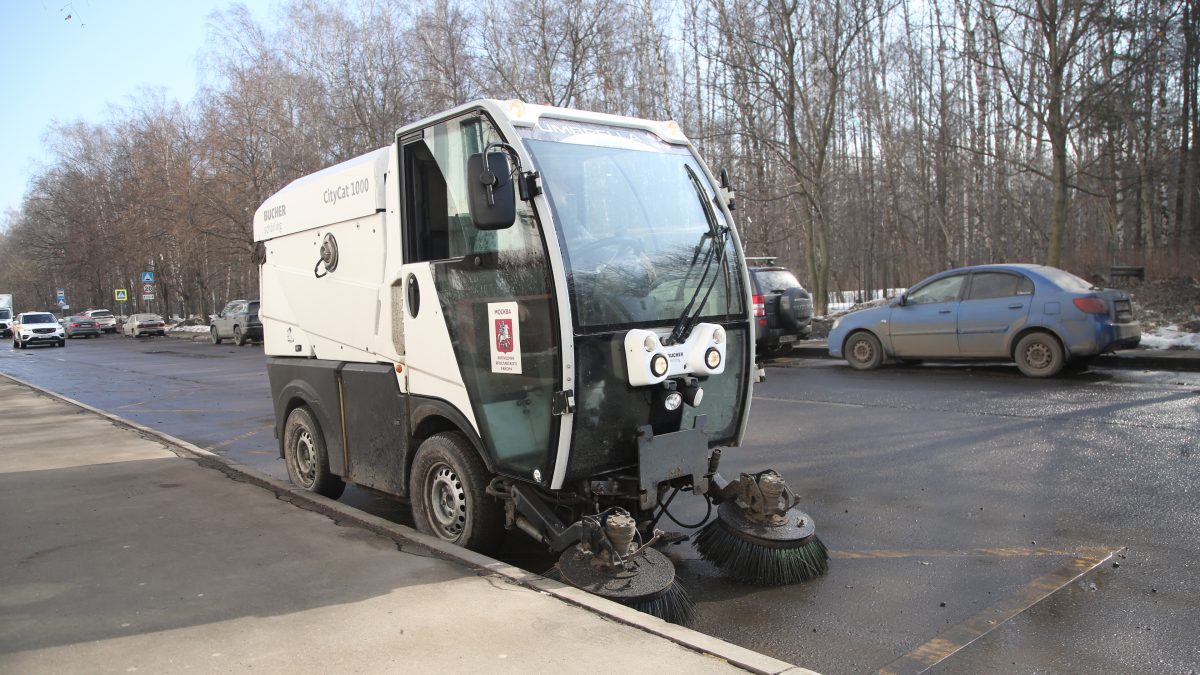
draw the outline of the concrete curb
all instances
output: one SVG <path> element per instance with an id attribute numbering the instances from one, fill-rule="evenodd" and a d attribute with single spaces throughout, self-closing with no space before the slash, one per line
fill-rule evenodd
<path id="1" fill-rule="evenodd" d="M 1192 350 L 1172 350 L 1156 351 L 1141 349 L 1134 349 L 1097 356 L 1091 364 L 1099 367 L 1123 369 L 1168 370 L 1195 372 L 1200 372 L 1200 351 Z M 791 352 L 786 356 L 770 361 L 774 365 L 786 367 L 788 359 L 830 359 L 825 340 L 808 340 L 796 343 Z"/>
<path id="2" fill-rule="evenodd" d="M 811 671 L 681 626 L 674 625 L 630 608 L 423 534 L 405 526 L 365 513 L 336 501 L 300 489 L 200 447 L 149 427 L 136 423 L 12 376 L 0 372 L 0 376 L 34 391 L 104 418 L 115 424 L 163 443 L 179 457 L 195 461 L 202 466 L 220 471 L 235 480 L 246 482 L 271 492 L 279 499 L 326 516 L 340 524 L 352 524 L 394 541 L 400 546 L 421 549 L 438 558 L 463 565 L 479 573 L 495 575 L 513 583 L 541 592 L 609 619 L 660 637 L 690 650 L 721 659 L 735 666 L 754 673 L 800 675 Z"/>

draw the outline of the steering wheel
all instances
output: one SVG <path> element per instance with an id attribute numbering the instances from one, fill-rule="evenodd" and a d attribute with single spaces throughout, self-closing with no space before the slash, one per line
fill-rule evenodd
<path id="1" fill-rule="evenodd" d="M 583 244 L 576 249 L 574 257 L 576 267 L 585 267 L 597 271 L 622 259 L 626 253 L 636 257 L 644 251 L 641 244 L 636 238 L 624 236 L 611 236 Z M 604 251 L 611 249 L 605 256 Z"/>

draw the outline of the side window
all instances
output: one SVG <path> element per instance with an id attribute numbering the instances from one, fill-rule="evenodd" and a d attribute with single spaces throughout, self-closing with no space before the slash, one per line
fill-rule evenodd
<path id="1" fill-rule="evenodd" d="M 1019 294 L 1019 290 L 1023 282 L 1029 283 L 1025 277 L 1005 272 L 977 272 L 973 274 L 968 296 L 968 300 L 980 300 L 1015 296 Z M 1030 284 L 1030 293 L 1033 286 Z"/>
<path id="2" fill-rule="evenodd" d="M 488 143 L 500 139 L 493 127 L 481 115 L 472 115 L 432 126 L 424 130 L 420 138 L 406 141 L 403 147 L 406 198 L 407 204 L 405 242 L 405 262 L 411 263 L 459 258 L 469 255 L 496 251 L 503 232 L 481 232 L 475 228 L 469 212 L 466 167 L 468 156 L 482 151 Z"/>
<path id="3" fill-rule="evenodd" d="M 936 280 L 918 289 L 907 296 L 907 304 L 911 305 L 930 304 L 955 301 L 959 296 L 965 276 L 960 274 Z"/>

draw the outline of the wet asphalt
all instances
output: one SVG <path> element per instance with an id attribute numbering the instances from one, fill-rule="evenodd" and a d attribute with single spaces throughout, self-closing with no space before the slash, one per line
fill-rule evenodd
<path id="1" fill-rule="evenodd" d="M 891 367 L 863 374 L 830 360 L 788 359 L 768 368 L 768 381 L 758 384 L 746 444 L 725 453 L 722 473 L 775 468 L 793 483 L 833 557 L 828 574 L 812 582 L 783 588 L 760 588 L 727 582 L 687 544 L 671 548 L 681 581 L 698 604 L 693 628 L 772 656 L 831 674 L 906 669 L 941 658 L 933 672 L 1200 672 L 1200 535 L 1200 373 L 1100 369 L 1046 381 L 1023 378 L 1012 365 Z M 107 336 L 70 342 L 67 347 L 14 351 L 0 343 L 0 370 L 223 454 L 276 477 L 286 478 L 272 431 L 272 409 L 261 347 Z M 405 506 L 352 488 L 342 500 L 400 522 L 409 518 Z M 552 561 L 515 535 L 501 557 L 537 571 Z M 680 496 L 670 514 L 687 526 L 704 518 L 703 501 Z M 1083 574 L 1055 592 L 1053 581 L 1065 568 Z M 689 530 L 663 520 L 665 529 Z"/>

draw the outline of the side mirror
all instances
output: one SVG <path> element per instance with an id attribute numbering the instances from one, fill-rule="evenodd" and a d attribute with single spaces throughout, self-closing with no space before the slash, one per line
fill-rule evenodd
<path id="1" fill-rule="evenodd" d="M 907 306 L 907 293 L 902 293 L 898 299 L 898 306 Z"/>
<path id="2" fill-rule="evenodd" d="M 736 192 L 732 187 L 730 178 L 727 169 L 723 167 L 719 172 L 719 177 L 722 196 L 729 210 L 732 211 L 736 210 Z"/>
<path id="3" fill-rule="evenodd" d="M 514 192 L 508 156 L 503 152 L 492 152 L 487 154 L 486 166 L 483 153 L 477 153 L 470 156 L 467 161 L 466 175 L 468 188 L 469 207 L 474 225 L 481 230 L 496 230 L 508 228 L 515 222 L 516 213 Z"/>

